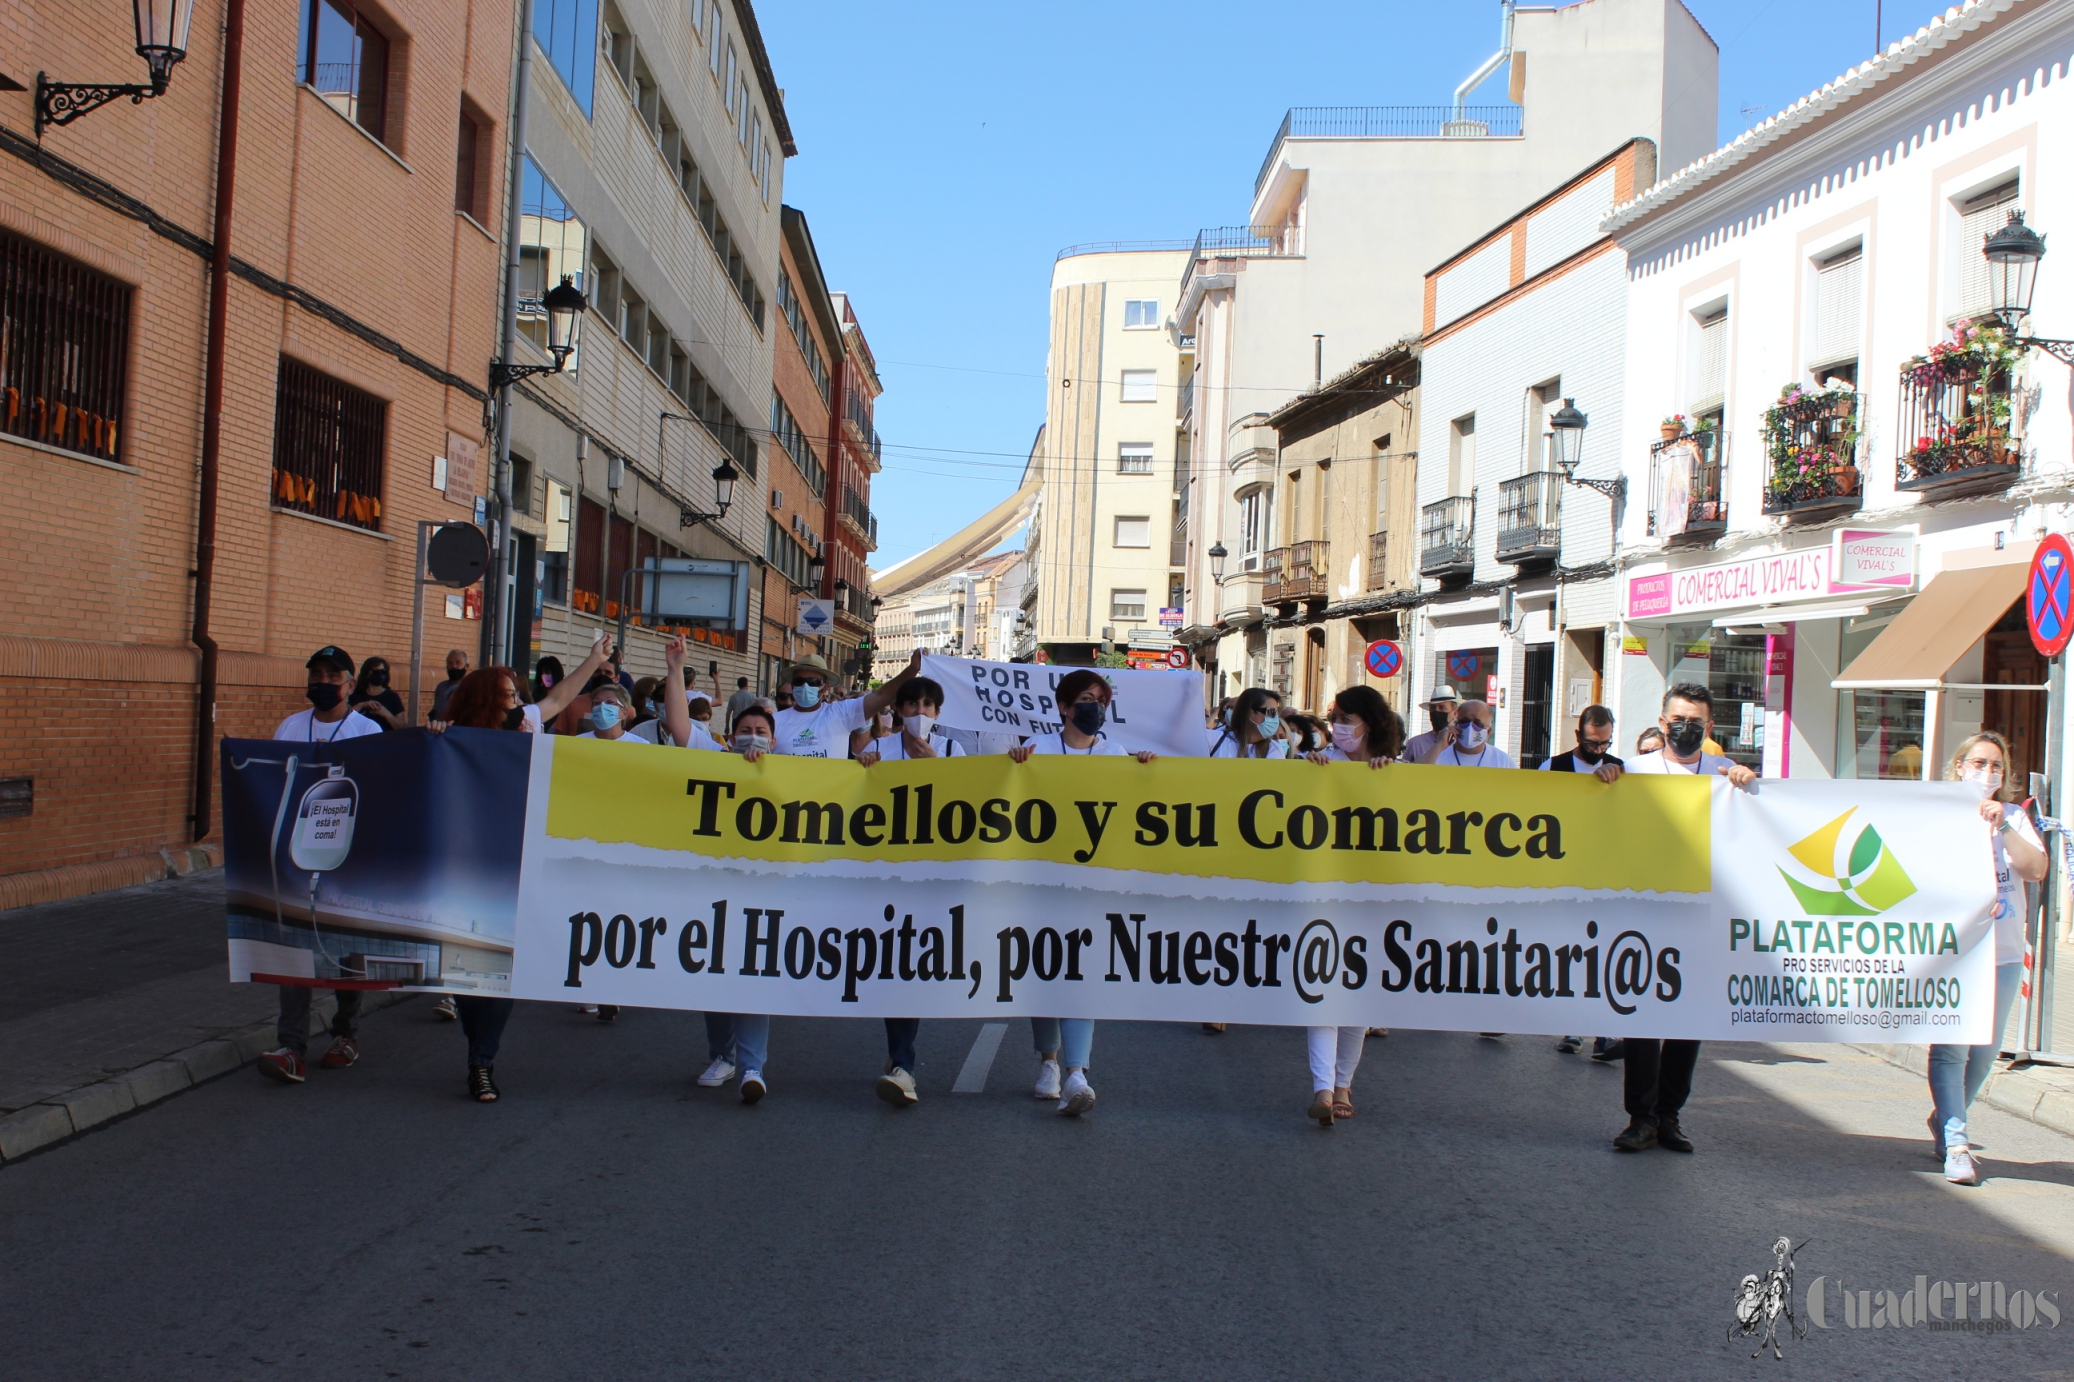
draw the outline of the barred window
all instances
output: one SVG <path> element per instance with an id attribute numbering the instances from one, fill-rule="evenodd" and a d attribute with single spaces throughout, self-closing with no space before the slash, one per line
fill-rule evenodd
<path id="1" fill-rule="evenodd" d="M 381 528 L 386 409 L 385 401 L 285 356 L 280 361 L 277 388 L 273 482 L 273 506 L 377 531 Z"/>
<path id="2" fill-rule="evenodd" d="M 125 284 L 25 240 L 0 232 L 0 432 L 108 461 L 120 458 L 120 419 L 125 393 L 130 291 Z"/>

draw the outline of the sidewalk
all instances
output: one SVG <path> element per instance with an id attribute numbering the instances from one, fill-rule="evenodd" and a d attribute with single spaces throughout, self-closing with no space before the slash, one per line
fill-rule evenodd
<path id="1" fill-rule="evenodd" d="M 8 1161 L 243 1066 L 273 1046 L 277 999 L 274 987 L 228 982 L 222 874 L 220 868 L 125 889 L 0 911 L 0 1161 Z M 364 1010 L 372 1011 L 407 995 L 370 993 Z M 312 1023 L 327 1021 L 333 1004 L 326 994 Z"/>
<path id="2" fill-rule="evenodd" d="M 2000 1059 L 1979 1094 L 1979 1102 L 2065 1134 L 2074 1135 L 2074 1068 L 2038 1063 L 2015 1065 Z M 1863 1044 L 1854 1048 L 1923 1077 L 1927 1085 L 1928 1046 Z"/>

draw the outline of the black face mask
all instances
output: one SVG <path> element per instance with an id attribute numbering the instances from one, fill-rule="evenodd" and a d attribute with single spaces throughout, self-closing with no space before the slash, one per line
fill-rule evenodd
<path id="1" fill-rule="evenodd" d="M 1580 741 L 1574 752 L 1575 761 L 1588 764 L 1597 764 L 1603 756 L 1601 752 L 1590 748 Z"/>
<path id="2" fill-rule="evenodd" d="M 375 688 L 386 688 L 389 684 L 389 673 L 385 670 L 378 670 L 368 676 L 368 684 Z"/>
<path id="3" fill-rule="evenodd" d="M 1705 737 L 1705 728 L 1702 723 L 1691 721 L 1677 721 L 1671 725 L 1666 735 L 1669 747 L 1681 758 L 1688 758 L 1700 751 Z"/>
<path id="4" fill-rule="evenodd" d="M 463 678 L 466 674 L 465 669 L 457 670 L 449 668 L 447 672 L 447 679 L 451 682 L 457 682 Z M 551 685 L 551 673 L 547 679 Z"/>
<path id="5" fill-rule="evenodd" d="M 337 707 L 343 698 L 342 690 L 338 685 L 328 682 L 317 682 L 306 685 L 306 697 L 319 712 L 327 712 Z"/>
<path id="6" fill-rule="evenodd" d="M 519 730 L 523 728 L 525 721 L 525 715 L 522 707 L 513 707 L 506 711 L 503 724 L 503 728 L 507 730 Z"/>
<path id="7" fill-rule="evenodd" d="M 1105 707 L 1098 702 L 1083 702 L 1070 707 L 1069 714 L 1073 725 L 1081 734 L 1092 735 L 1098 732 L 1105 720 Z"/>
<path id="8" fill-rule="evenodd" d="M 1453 715 L 1452 709 L 1429 709 L 1429 720 L 1433 731 L 1437 733 L 1444 732 Z"/>

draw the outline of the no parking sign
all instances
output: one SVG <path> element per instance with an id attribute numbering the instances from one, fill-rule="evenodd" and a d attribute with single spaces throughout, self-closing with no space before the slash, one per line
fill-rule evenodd
<path id="1" fill-rule="evenodd" d="M 1378 640 L 1368 645 L 1365 654 L 1365 665 L 1370 674 L 1378 678 L 1388 678 L 1397 675 L 1403 665 L 1403 654 L 1399 645 L 1389 640 Z"/>
<path id="2" fill-rule="evenodd" d="M 2037 651 L 2047 659 L 2057 657 L 2067 646 L 2074 631 L 2074 574 L 2074 549 L 2063 535 L 2047 534 L 2033 558 L 2026 587 L 2026 610 L 2029 633 Z"/>

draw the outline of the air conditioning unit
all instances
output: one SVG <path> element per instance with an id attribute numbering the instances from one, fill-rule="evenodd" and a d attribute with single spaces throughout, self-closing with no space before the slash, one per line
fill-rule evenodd
<path id="1" fill-rule="evenodd" d="M 776 510 L 783 510 L 783 495 L 781 490 L 773 488 L 770 495 L 771 509 Z"/>

